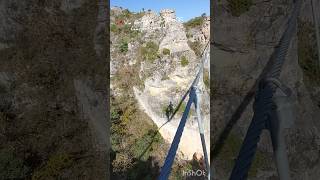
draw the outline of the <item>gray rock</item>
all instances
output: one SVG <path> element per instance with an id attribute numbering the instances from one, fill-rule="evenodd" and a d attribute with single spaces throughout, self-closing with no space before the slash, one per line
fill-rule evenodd
<path id="1" fill-rule="evenodd" d="M 252 87 L 255 81 L 268 61 L 275 47 L 284 31 L 288 17 L 292 9 L 292 1 L 280 1 L 265 1 L 257 2 L 246 12 L 239 17 L 233 17 L 226 9 L 227 5 L 226 1 L 219 2 L 213 28 L 214 28 L 213 66 L 213 74 L 216 90 L 216 95 L 214 95 L 212 115 L 214 119 L 212 131 L 215 142 L 235 111 Z M 316 179 L 319 175 L 320 163 L 317 161 L 320 149 L 316 142 L 311 140 L 320 138 L 318 133 L 320 127 L 319 118 L 320 109 L 312 101 L 309 90 L 305 86 L 303 74 L 298 62 L 297 49 L 297 37 L 292 40 L 282 71 L 280 80 L 293 90 L 293 100 L 297 105 L 296 118 L 291 127 L 286 130 L 286 139 L 289 158 L 289 163 L 293 179 Z M 253 115 L 251 102 L 249 103 L 239 120 L 235 123 L 233 128 L 237 135 L 244 137 Z M 259 150 L 265 153 L 267 157 L 272 158 L 273 152 L 270 140 L 269 134 L 263 134 L 260 142 L 258 146 Z M 274 163 L 269 163 L 265 169 L 269 173 L 258 173 L 260 179 L 270 179 L 271 175 L 277 177 L 277 173 L 273 174 L 276 170 Z M 220 177 L 228 177 L 229 172 L 216 164 L 216 171 L 220 171 Z M 306 17 L 306 11 L 302 12 L 301 17 Z M 305 10 L 308 3 L 304 3 Z M 308 156 L 302 155 L 308 153 Z"/>

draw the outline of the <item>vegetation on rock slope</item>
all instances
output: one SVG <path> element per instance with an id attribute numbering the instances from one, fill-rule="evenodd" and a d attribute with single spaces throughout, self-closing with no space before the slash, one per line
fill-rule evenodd
<path id="1" fill-rule="evenodd" d="M 184 67 L 188 65 L 189 63 L 189 62 L 186 56 L 182 56 L 180 60 L 181 62 L 181 66 Z"/>
<path id="2" fill-rule="evenodd" d="M 152 63 L 158 56 L 158 45 L 151 41 L 149 41 L 140 45 L 136 54 L 129 57 L 137 60 L 136 64 L 129 66 L 119 68 L 111 81 L 112 84 L 121 91 L 121 94 L 116 96 L 111 96 L 111 141 L 112 149 L 111 160 L 112 174 L 111 178 L 126 179 L 152 179 L 158 176 L 161 161 L 167 149 L 167 147 L 152 120 L 145 114 L 139 108 L 132 91 L 133 86 L 143 86 L 143 82 L 138 76 L 141 61 L 146 61 Z M 142 36 L 139 32 L 131 30 L 131 26 L 127 25 L 121 25 L 111 24 L 111 35 L 115 40 L 115 44 L 119 44 L 123 46 L 117 54 L 115 54 L 119 60 L 124 60 L 124 57 L 128 52 L 127 44 L 136 41 Z M 125 10 L 114 19 L 120 19 L 127 22 L 132 22 L 140 16 Z M 158 166 L 153 166 L 151 165 L 158 162 Z M 128 30 L 123 30 L 123 28 L 130 29 Z"/>
<path id="3" fill-rule="evenodd" d="M 233 16 L 239 16 L 244 13 L 248 11 L 253 4 L 252 0 L 227 0 L 228 2 L 228 7 L 230 11 Z"/>
<path id="4" fill-rule="evenodd" d="M 204 22 L 204 16 L 199 16 L 201 17 L 196 17 L 191 19 L 188 21 L 184 23 L 184 27 L 187 29 L 189 29 L 202 26 Z"/>
<path id="5" fill-rule="evenodd" d="M 195 52 L 196 56 L 200 57 L 202 52 L 201 47 L 201 43 L 198 41 L 193 41 L 195 42 L 188 41 L 188 44 L 191 49 Z"/>
<path id="6" fill-rule="evenodd" d="M 148 42 L 144 45 L 140 47 L 140 52 L 139 50 L 140 55 L 144 61 L 145 60 L 150 61 L 152 63 L 158 58 L 161 56 L 158 54 L 159 46 L 155 43 L 151 41 Z M 170 51 L 169 52 L 170 54 Z"/>
<path id="7" fill-rule="evenodd" d="M 130 52 L 130 59 L 137 60 L 135 64 L 128 66 L 118 68 L 111 82 L 120 93 L 111 97 L 111 116 L 112 126 L 111 130 L 112 152 L 111 160 L 112 164 L 112 178 L 129 179 L 153 179 L 157 177 L 160 171 L 160 168 L 163 163 L 168 150 L 168 145 L 160 135 L 156 126 L 150 118 L 143 112 L 139 109 L 138 104 L 134 97 L 132 90 L 133 86 L 143 86 L 145 77 L 140 78 L 138 75 L 140 70 L 140 66 L 142 62 L 151 66 L 155 64 L 155 61 L 165 55 L 170 55 L 170 50 L 164 48 L 160 53 L 158 44 L 151 35 L 148 39 L 144 38 L 142 33 L 137 33 L 136 37 L 127 38 L 127 43 L 138 41 L 141 43 L 133 47 L 138 51 L 115 51 L 113 55 L 117 57 L 117 61 L 126 62 L 130 60 L 127 57 Z M 185 161 L 176 161 L 172 170 L 170 179 L 182 179 L 182 170 L 190 169 L 195 167 L 191 162 Z M 128 37 L 135 32 L 129 31 L 123 34 L 122 30 L 117 31 L 110 29 L 114 40 L 113 44 L 119 44 L 124 36 Z M 130 12 L 130 16 L 122 19 L 127 22 L 132 22 L 139 17 Z M 114 26 L 113 29 L 124 27 L 123 25 L 116 25 L 111 22 L 111 27 Z M 185 56 L 181 64 L 186 65 L 189 63 Z M 148 72 L 145 71 L 143 76 L 147 76 Z"/>

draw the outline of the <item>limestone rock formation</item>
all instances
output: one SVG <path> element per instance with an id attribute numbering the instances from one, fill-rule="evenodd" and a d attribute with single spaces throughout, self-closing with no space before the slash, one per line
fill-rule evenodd
<path id="1" fill-rule="evenodd" d="M 163 17 L 166 22 L 171 22 L 176 20 L 176 15 L 174 10 L 170 9 L 162 9 L 160 12 L 160 16 Z"/>
<path id="2" fill-rule="evenodd" d="M 134 24 L 133 28 L 136 29 L 146 32 L 148 32 L 150 33 L 155 31 L 161 29 L 162 25 L 161 17 L 158 16 L 155 12 L 151 11 L 150 12 L 146 12 L 146 14 L 140 19 L 134 22 Z"/>
<path id="3" fill-rule="evenodd" d="M 131 30 L 141 32 L 141 37 L 139 40 L 135 39 L 128 43 L 128 51 L 122 54 L 116 53 L 116 44 L 111 48 L 112 66 L 111 68 L 115 78 L 116 73 L 129 66 L 138 68 L 139 76 L 142 85 L 133 88 L 134 95 L 141 110 L 145 112 L 153 121 L 160 128 L 167 120 L 164 110 L 169 104 L 170 101 L 176 106 L 185 92 L 188 90 L 198 71 L 201 60 L 189 46 L 184 25 L 176 18 L 175 11 L 170 9 L 164 9 L 158 14 L 152 11 L 144 12 L 143 16 L 134 20 Z M 202 149 L 194 107 L 192 107 L 192 111 L 188 120 L 179 148 L 179 153 L 181 158 L 190 160 L 195 151 L 202 154 Z M 209 93 L 208 84 L 205 85 L 202 75 L 199 85 L 199 89 L 201 94 L 201 111 L 205 126 L 207 147 L 209 152 L 209 144 L 210 140 L 209 133 L 209 100 Z M 171 143 L 178 126 L 183 111 L 187 101 L 186 99 L 176 117 L 160 129 L 160 133 L 169 144 Z M 145 49 L 148 43 L 157 47 L 156 55 L 153 60 L 144 60 L 140 53 L 144 53 L 149 56 L 154 55 L 146 51 L 141 52 L 141 49 Z M 208 50 L 205 54 L 205 70 L 209 70 L 210 55 L 208 46 Z M 117 86 L 112 86 L 114 94 L 118 94 Z M 112 42 L 117 42 L 115 36 L 111 38 Z M 163 53 L 166 49 L 167 53 Z"/>
<path id="4" fill-rule="evenodd" d="M 204 18 L 204 22 L 201 28 L 201 31 L 204 36 L 206 40 L 209 39 L 210 35 L 210 16 L 205 16 Z"/>
<path id="5" fill-rule="evenodd" d="M 193 51 L 188 45 L 185 30 L 182 23 L 175 19 L 174 11 L 170 10 L 163 10 L 160 14 L 165 21 L 164 32 L 164 36 L 159 46 L 160 53 L 165 48 L 170 50 L 172 56 L 159 59 L 158 64 L 153 71 L 153 74 L 144 81 L 144 89 L 141 91 L 135 88 L 135 94 L 141 106 L 159 127 L 166 122 L 163 110 L 171 100 L 176 105 L 188 88 L 194 79 L 200 63 L 200 59 L 197 59 Z M 179 146 L 185 157 L 190 159 L 194 152 L 201 152 L 202 150 L 200 140 L 197 134 L 197 126 L 195 113 L 194 110 L 187 124 L 184 135 Z M 174 135 L 181 117 L 181 114 L 178 116 L 160 130 L 161 133 L 168 142 L 172 141 Z M 203 92 L 202 102 L 203 109 L 202 113 L 205 120 L 206 132 L 209 132 L 209 102 L 204 99 L 209 99 L 209 90 L 204 88 L 203 81 L 200 82 Z M 187 57 L 189 64 L 186 66 L 181 66 L 181 57 Z M 207 51 L 207 62 L 209 62 L 209 51 Z M 207 133 L 206 141 L 209 142 L 209 134 Z"/>
<path id="6" fill-rule="evenodd" d="M 163 17 L 165 22 L 165 33 L 166 35 L 161 42 L 159 46 L 160 50 L 164 48 L 171 49 L 169 50 L 173 53 L 186 51 L 190 51 L 190 48 L 187 43 L 187 39 L 185 31 L 183 24 L 176 19 L 175 12 L 172 10 L 165 9 L 160 12 L 161 17 Z M 191 53 L 190 56 L 194 56 Z"/>

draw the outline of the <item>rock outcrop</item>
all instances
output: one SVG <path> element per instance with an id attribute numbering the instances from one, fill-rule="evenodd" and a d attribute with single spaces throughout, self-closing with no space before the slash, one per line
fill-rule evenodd
<path id="1" fill-rule="evenodd" d="M 187 31 L 188 35 L 189 35 L 188 40 L 192 42 L 200 42 L 204 46 L 209 39 L 210 35 L 210 16 L 203 16 L 203 22 L 201 26 L 200 27 L 196 27 L 192 28 Z"/>
<path id="2" fill-rule="evenodd" d="M 189 47 L 184 25 L 176 18 L 175 11 L 170 9 L 164 9 L 158 14 L 152 11 L 144 12 L 143 16 L 135 20 L 131 30 L 136 30 L 142 33 L 141 42 L 143 43 L 152 42 L 158 46 L 158 56 L 153 61 L 141 60 L 138 54 L 140 46 L 145 47 L 145 44 L 140 44 L 136 41 L 128 43 L 128 51 L 117 58 L 116 51 L 111 48 L 111 54 L 114 58 L 123 60 L 122 67 L 117 65 L 119 61 L 112 63 L 112 70 L 113 74 L 125 66 L 139 66 L 139 78 L 142 82 L 142 87 L 137 87 L 133 88 L 134 95 L 138 102 L 141 110 L 145 112 L 159 128 L 167 121 L 164 110 L 168 106 L 170 101 L 176 106 L 193 81 L 198 70 L 201 61 L 195 54 L 193 50 Z M 202 153 L 202 149 L 195 112 L 192 106 L 192 111 L 188 120 L 179 148 L 180 157 L 187 159 L 192 159 L 192 155 L 196 152 Z M 201 91 L 201 103 L 202 115 L 205 123 L 206 139 L 207 147 L 209 152 L 209 144 L 210 140 L 209 133 L 209 100 L 209 91 L 201 77 L 201 79 L 199 87 Z M 176 117 L 160 129 L 160 133 L 168 143 L 171 143 L 178 126 L 182 113 L 187 102 L 186 100 L 176 116 Z M 206 53 L 206 64 L 205 66 L 208 72 L 210 55 L 208 50 Z M 116 86 L 112 86 L 114 95 L 118 92 Z M 168 53 L 164 54 L 165 49 Z"/>
<path id="3" fill-rule="evenodd" d="M 215 149 L 217 149 L 217 144 L 219 136 L 224 130 L 233 126 L 231 134 L 240 137 L 244 137 L 253 115 L 252 108 L 252 103 L 247 102 L 244 97 L 250 97 L 250 91 L 262 70 L 267 63 L 274 49 L 281 37 L 287 24 L 286 23 L 291 13 L 293 5 L 292 1 L 269 1 L 261 2 L 251 6 L 250 9 L 239 17 L 232 16 L 229 11 L 221 7 L 227 7 L 227 1 L 220 1 L 217 6 L 214 27 L 213 68 L 213 75 L 216 88 L 213 101 L 213 107 L 211 113 L 214 120 L 212 128 Z M 314 104 L 310 98 L 310 93 L 306 88 L 302 70 L 298 61 L 298 38 L 295 36 L 292 41 L 282 71 L 280 79 L 293 90 L 293 100 L 297 105 L 297 116 L 292 127 L 286 130 L 286 139 L 292 179 L 316 179 L 320 174 L 319 168 L 320 164 L 318 160 L 320 147 L 318 143 L 320 136 L 319 131 L 320 127 L 319 118 L 320 109 Z M 268 133 L 263 133 L 258 147 L 259 157 L 265 160 L 254 166 L 256 173 L 250 174 L 249 179 L 270 179 L 277 178 L 277 173 L 276 168 L 272 159 L 273 153 L 271 141 Z M 232 164 L 238 153 L 238 149 L 229 157 L 223 157 L 223 152 L 230 152 L 230 150 L 222 149 L 215 159 L 216 165 L 217 179 L 227 179 L 232 169 L 224 167 L 223 165 L 227 160 Z M 239 120 L 235 122 L 234 116 L 237 108 L 243 108 L 244 104 L 249 105 L 241 116 Z M 229 143 L 233 143 L 225 139 L 226 144 L 223 147 L 230 147 Z M 308 3 L 304 3 L 303 8 L 310 7 Z M 237 141 L 242 142 L 243 138 L 238 138 Z M 302 14 L 308 12 L 301 10 Z M 310 156 L 303 155 L 308 153 Z M 242 103 L 242 107 L 238 106 Z"/>
<path id="4" fill-rule="evenodd" d="M 143 31 L 143 32 L 152 33 L 156 30 L 160 30 L 163 26 L 163 21 L 160 16 L 158 16 L 155 12 L 151 11 L 147 12 L 146 12 L 144 16 L 140 19 L 134 22 L 134 24 L 133 29 Z"/>
<path id="5" fill-rule="evenodd" d="M 11 18 L 13 17 L 18 17 L 22 14 L 25 13 L 26 3 L 25 1 L 18 1 L 20 2 L 14 1 L 1 1 L 0 4 L 0 50 L 6 48 L 10 47 L 15 38 L 15 34 L 21 31 L 21 25 L 17 22 L 18 20 L 16 19 Z"/>
<path id="6" fill-rule="evenodd" d="M 204 18 L 204 22 L 201 28 L 201 31 L 204 36 L 206 40 L 208 40 L 210 36 L 210 16 L 205 16 Z"/>
<path id="7" fill-rule="evenodd" d="M 67 13 L 73 10 L 74 9 L 80 8 L 83 4 L 86 1 L 82 0 L 62 0 L 61 3 L 60 9 Z"/>
<path id="8" fill-rule="evenodd" d="M 182 52 L 190 51 L 191 50 L 187 43 L 188 40 L 186 36 L 185 30 L 182 23 L 176 19 L 175 11 L 170 9 L 161 10 L 159 15 L 152 11 L 146 13 L 142 18 L 135 21 L 133 28 L 134 29 L 147 33 L 146 37 L 147 35 L 156 33 L 155 31 L 161 32 L 164 37 L 163 37 L 159 46 L 160 51 L 165 48 L 168 49 L 173 53 Z M 187 55 L 193 56 L 193 54 L 189 54 Z"/>
<path id="9" fill-rule="evenodd" d="M 26 1 L 22 0 L 16 1 L 0 1 L 0 120 L 1 124 L 0 133 L 0 179 L 79 179 L 79 177 L 86 179 L 106 179 L 109 168 L 107 152 L 109 150 L 107 134 L 108 130 L 105 104 L 103 104 L 107 99 L 105 94 L 106 88 L 105 77 L 107 70 L 105 65 L 106 59 L 103 52 L 107 48 L 105 44 L 105 33 L 106 21 L 102 19 L 106 12 L 102 7 L 106 4 L 101 1 L 94 2 L 89 0 L 41 1 L 34 0 Z M 85 79 L 85 86 L 73 83 L 75 79 Z M 98 119 L 99 123 L 95 125 L 90 122 Z"/>
<path id="10" fill-rule="evenodd" d="M 165 26 L 161 27 L 164 34 L 159 46 L 159 50 L 161 53 L 163 49 L 169 49 L 171 55 L 163 57 L 157 61 L 157 65 L 153 70 L 153 74 L 144 81 L 144 90 L 135 89 L 135 95 L 144 111 L 151 117 L 158 127 L 161 127 L 167 120 L 163 110 L 171 100 L 175 106 L 189 87 L 195 77 L 200 63 L 200 59 L 197 59 L 193 51 L 189 46 L 187 42 L 188 41 L 183 24 L 177 20 L 174 11 L 166 9 L 160 12 L 160 17 L 164 19 Z M 191 159 L 194 152 L 202 152 L 201 142 L 198 133 L 195 112 L 191 113 L 179 147 L 180 151 L 184 154 L 184 158 Z M 207 147 L 209 147 L 209 102 L 204 100 L 209 98 L 209 91 L 204 86 L 202 80 L 200 84 L 203 92 L 202 111 L 205 123 L 206 132 Z M 181 114 L 163 127 L 160 131 L 163 137 L 169 142 L 171 142 L 173 138 L 181 117 Z M 187 57 L 189 64 L 186 66 L 181 66 L 181 56 Z M 209 62 L 209 50 L 207 53 L 207 62 Z"/>

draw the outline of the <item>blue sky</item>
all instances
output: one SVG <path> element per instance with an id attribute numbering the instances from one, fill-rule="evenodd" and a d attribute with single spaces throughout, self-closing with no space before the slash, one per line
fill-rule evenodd
<path id="1" fill-rule="evenodd" d="M 110 0 L 110 6 L 119 6 L 134 12 L 138 12 L 142 10 L 143 7 L 146 10 L 150 9 L 154 11 L 158 12 L 162 9 L 167 8 L 175 9 L 177 17 L 184 21 L 186 21 L 194 17 L 199 16 L 203 13 L 210 15 L 210 0 Z"/>

